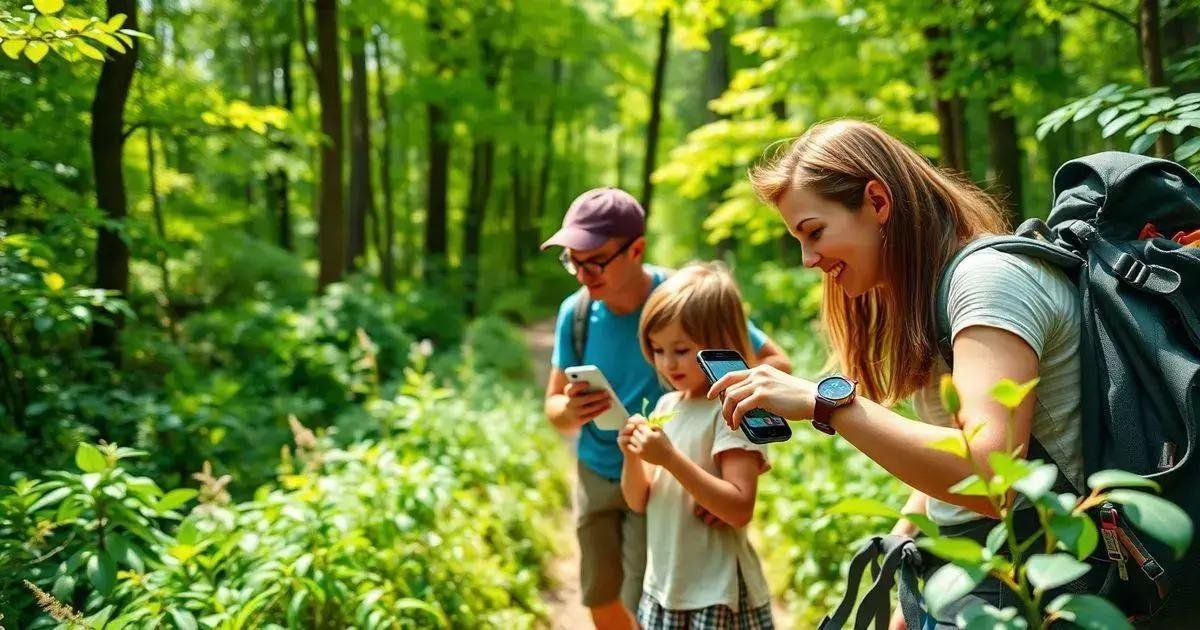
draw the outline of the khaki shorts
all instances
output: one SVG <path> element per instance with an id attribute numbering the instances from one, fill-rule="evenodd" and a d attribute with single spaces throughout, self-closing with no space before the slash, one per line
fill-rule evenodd
<path id="1" fill-rule="evenodd" d="M 581 552 L 581 588 L 583 604 L 588 607 L 597 607 L 619 599 L 631 613 L 636 612 L 641 595 L 646 562 L 646 516 L 631 511 L 624 500 L 619 483 L 604 479 L 581 462 L 577 466 L 578 471 L 575 498 L 577 536 Z"/>

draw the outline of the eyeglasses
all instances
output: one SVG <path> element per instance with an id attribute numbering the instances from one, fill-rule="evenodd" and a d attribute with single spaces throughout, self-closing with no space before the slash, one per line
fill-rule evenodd
<path id="1" fill-rule="evenodd" d="M 565 270 L 572 275 L 576 275 L 580 269 L 590 276 L 598 276 L 602 274 L 605 268 L 623 253 L 636 241 L 638 237 L 634 237 L 628 241 L 609 257 L 602 261 L 597 261 L 577 262 L 571 257 L 565 248 L 559 256 L 559 260 Z"/>

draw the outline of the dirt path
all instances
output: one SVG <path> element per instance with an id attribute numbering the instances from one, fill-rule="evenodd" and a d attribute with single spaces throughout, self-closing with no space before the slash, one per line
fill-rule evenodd
<path id="1" fill-rule="evenodd" d="M 592 623 L 588 610 L 581 604 L 579 568 L 579 551 L 573 530 L 571 514 L 569 508 L 559 515 L 559 529 L 557 537 L 560 554 L 552 559 L 547 569 L 552 587 L 542 592 L 542 598 L 549 611 L 550 630 L 574 630 L 592 628 Z M 524 334 L 533 360 L 538 383 L 544 384 L 549 374 L 554 337 L 554 319 L 550 319 L 525 327 Z M 567 445 L 573 452 L 573 438 L 567 437 Z M 574 466 L 570 475 L 574 476 Z M 573 477 L 570 486 L 574 487 Z"/>

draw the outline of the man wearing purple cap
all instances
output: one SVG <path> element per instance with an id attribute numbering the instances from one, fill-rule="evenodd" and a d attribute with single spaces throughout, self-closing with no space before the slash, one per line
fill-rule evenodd
<path id="1" fill-rule="evenodd" d="M 665 279 L 669 270 L 644 264 L 645 240 L 645 212 L 635 198 L 619 188 L 605 187 L 584 192 L 569 207 L 561 228 L 540 248 L 563 247 L 560 261 L 584 288 L 565 299 L 559 308 L 551 373 L 546 391 L 545 411 L 551 423 L 562 432 L 579 431 L 576 501 L 577 535 L 581 551 L 581 576 L 583 601 L 598 628 L 635 628 L 633 614 L 640 598 L 646 557 L 644 516 L 628 509 L 619 487 L 622 455 L 616 443 L 617 432 L 599 429 L 591 420 L 608 409 L 607 395 L 602 392 L 585 393 L 585 384 L 569 384 L 564 369 L 589 363 L 600 368 L 627 410 L 641 410 L 644 398 L 652 409 L 664 391 L 652 366 L 642 356 L 637 333 L 642 308 L 651 291 Z M 790 372 L 790 363 L 780 349 L 749 321 L 748 329 L 757 360 Z"/>

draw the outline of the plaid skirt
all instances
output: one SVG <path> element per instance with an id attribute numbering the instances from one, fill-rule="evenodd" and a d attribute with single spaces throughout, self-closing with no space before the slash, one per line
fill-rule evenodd
<path id="1" fill-rule="evenodd" d="M 746 588 L 739 571 L 739 609 L 736 613 L 728 606 L 720 604 L 699 609 L 685 610 L 670 610 L 665 608 L 648 594 L 643 592 L 637 611 L 637 621 L 644 630 L 774 630 L 771 606 L 769 602 L 758 608 L 752 608 L 748 605 Z"/>

